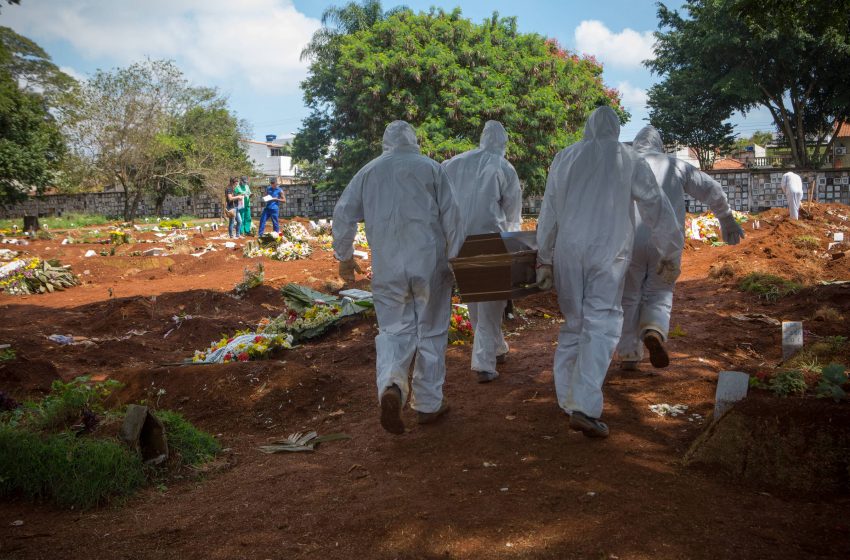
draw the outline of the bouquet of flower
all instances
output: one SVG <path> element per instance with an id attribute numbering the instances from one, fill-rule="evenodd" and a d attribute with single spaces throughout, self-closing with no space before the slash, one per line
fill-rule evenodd
<path id="1" fill-rule="evenodd" d="M 722 241 L 720 233 L 720 223 L 713 213 L 709 211 L 701 215 L 686 219 L 685 228 L 685 233 L 687 238 L 699 240 L 714 244 L 721 243 Z M 733 216 L 739 225 L 748 221 L 747 214 L 732 210 Z"/>
<path id="2" fill-rule="evenodd" d="M 0 267 L 0 289 L 11 295 L 17 295 L 34 294 L 51 292 L 78 285 L 79 281 L 68 268 L 62 266 L 55 262 L 51 263 L 37 258 L 29 259 L 15 259 Z"/>
<path id="3" fill-rule="evenodd" d="M 249 290 L 254 288 L 263 284 L 264 280 L 264 267 L 262 262 L 259 262 L 255 270 L 251 270 L 247 266 L 244 270 L 243 275 L 243 281 L 236 285 L 234 289 L 235 294 L 238 298 L 246 295 Z"/>
<path id="4" fill-rule="evenodd" d="M 323 333 L 341 318 L 341 306 L 336 304 L 323 304 L 317 303 L 299 312 L 292 308 L 289 308 L 275 319 L 263 319 L 258 326 L 258 332 L 269 334 L 288 334 L 295 340 L 303 340 L 316 337 Z"/>
<path id="5" fill-rule="evenodd" d="M 290 241 L 298 243 L 307 243 L 311 237 L 308 231 L 300 222 L 294 221 L 290 221 L 283 225 L 282 233 L 284 237 Z"/>
<path id="6" fill-rule="evenodd" d="M 452 304 L 452 311 L 450 319 L 450 323 L 448 336 L 449 342 L 453 345 L 463 345 L 473 340 L 474 332 L 469 318 L 468 307 L 462 304 Z"/>
<path id="7" fill-rule="evenodd" d="M 261 256 L 269 257 L 275 260 L 286 261 L 297 260 L 309 257 L 312 253 L 312 249 L 307 241 L 294 241 L 275 232 L 261 235 L 256 243 L 252 241 L 246 244 L 243 250 L 243 256 L 250 258 Z M 299 229 L 305 233 L 307 232 L 300 223 L 293 222 L 298 228 L 293 228 L 297 231 Z"/>
<path id="8" fill-rule="evenodd" d="M 109 232 L 109 242 L 114 245 L 128 244 L 132 242 L 131 234 L 117 229 Z"/>
<path id="9" fill-rule="evenodd" d="M 299 242 L 290 241 L 286 240 L 279 244 L 271 257 L 276 260 L 285 261 L 297 260 L 309 257 L 312 253 L 312 248 L 307 241 Z"/>
<path id="10" fill-rule="evenodd" d="M 354 244 L 365 248 L 369 248 L 368 240 L 366 236 L 365 225 L 363 222 L 358 223 L 357 233 L 355 237 Z"/>
<path id="11" fill-rule="evenodd" d="M 285 334 L 275 334 L 255 333 L 240 331 L 232 337 L 224 337 L 216 342 L 212 342 L 209 348 L 204 351 L 196 351 L 191 361 L 195 363 L 226 363 L 236 361 L 246 361 L 264 359 L 275 350 L 292 348 L 293 340 L 292 336 Z"/>

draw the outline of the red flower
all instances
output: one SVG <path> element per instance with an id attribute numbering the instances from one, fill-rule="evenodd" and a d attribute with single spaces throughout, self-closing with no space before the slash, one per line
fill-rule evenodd
<path id="1" fill-rule="evenodd" d="M 229 338 L 227 342 L 229 343 L 233 342 L 234 338 Z"/>
<path id="2" fill-rule="evenodd" d="M 248 361 L 249 361 L 250 357 L 248 353 L 246 352 L 241 352 L 237 357 L 238 360 L 243 362 Z"/>
<path id="3" fill-rule="evenodd" d="M 258 335 L 258 336 L 255 337 L 253 341 L 255 343 L 259 343 L 263 341 L 264 339 L 264 337 Z"/>
<path id="4" fill-rule="evenodd" d="M 223 362 L 227 362 L 231 361 L 233 357 L 231 353 L 229 352 L 225 354 L 223 358 Z"/>

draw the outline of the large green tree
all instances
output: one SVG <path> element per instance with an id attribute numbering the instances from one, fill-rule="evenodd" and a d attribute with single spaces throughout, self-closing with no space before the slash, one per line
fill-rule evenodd
<path id="1" fill-rule="evenodd" d="M 52 61 L 50 56 L 37 44 L 26 37 L 19 35 L 10 28 L 0 26 L 0 48 L 4 49 L 6 55 L 3 62 L 3 67 L 18 83 L 19 87 L 25 91 L 43 95 L 50 106 L 55 106 L 60 95 L 76 85 L 76 81 L 70 76 L 60 70 Z"/>
<path id="2" fill-rule="evenodd" d="M 65 151 L 60 132 L 43 95 L 20 88 L 21 74 L 15 70 L 19 67 L 17 51 L 7 48 L 8 28 L 0 28 L 0 204 L 11 203 L 25 198 L 32 189 L 40 192 L 55 181 L 60 161 Z M 45 61 L 50 62 L 45 53 Z M 23 41 L 22 37 L 12 34 Z M 35 44 L 25 40 L 37 48 Z"/>
<path id="3" fill-rule="evenodd" d="M 237 148 L 240 132 L 237 120 L 228 112 L 225 102 L 213 88 L 191 86 L 173 61 L 148 61 L 109 71 L 98 71 L 67 98 L 62 111 L 63 128 L 76 159 L 86 171 L 104 182 L 119 184 L 125 193 L 124 218 L 131 221 L 135 218 L 139 204 L 145 195 L 153 195 L 160 205 L 167 194 L 221 186 L 226 176 L 244 172 L 250 168 L 246 154 Z"/>
<path id="4" fill-rule="evenodd" d="M 303 123 L 293 147 L 294 157 L 315 163 L 324 159 L 330 171 L 323 178 L 325 185 L 341 189 L 364 163 L 380 153 L 383 128 L 394 119 L 405 119 L 416 127 L 424 153 L 441 161 L 476 145 L 485 120 L 501 120 L 509 132 L 508 158 L 513 161 L 529 192 L 541 192 L 545 184 L 546 171 L 556 151 L 579 139 L 587 114 L 599 105 L 612 105 L 625 122 L 629 115 L 621 108 L 618 91 L 603 86 L 601 65 L 592 58 L 578 56 L 563 49 L 556 42 L 536 34 L 518 33 L 515 18 L 500 18 L 497 14 L 479 25 L 463 17 L 459 8 L 449 13 L 435 9 L 418 15 L 406 9 L 381 18 L 353 32 L 336 34 L 331 41 L 330 53 L 313 58 L 308 79 L 302 84 L 305 100 L 314 113 Z"/>
<path id="5" fill-rule="evenodd" d="M 730 109 L 747 112 L 761 105 L 769 110 L 779 131 L 787 140 L 795 165 L 804 168 L 819 165 L 831 147 L 831 136 L 837 124 L 850 118 L 850 95 L 846 75 L 850 62 L 850 0 L 686 0 L 684 7 L 687 17 L 659 3 L 658 13 L 661 31 L 657 32 L 656 58 L 647 63 L 655 72 L 667 76 L 685 75 L 698 78 L 712 95 L 728 104 Z"/>
<path id="6" fill-rule="evenodd" d="M 699 76 L 691 76 L 687 70 L 680 70 L 669 74 L 665 80 L 651 87 L 648 93 L 648 102 L 650 122 L 661 134 L 666 144 L 689 147 L 693 149 L 702 169 L 709 170 L 713 168 L 717 154 L 727 152 L 734 142 L 733 126 L 725 121 L 731 116 L 732 110 L 728 104 L 711 92 L 710 84 L 703 84 Z"/>

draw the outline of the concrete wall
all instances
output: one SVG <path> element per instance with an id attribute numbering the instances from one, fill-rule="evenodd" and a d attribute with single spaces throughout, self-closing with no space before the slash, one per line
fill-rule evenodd
<path id="1" fill-rule="evenodd" d="M 734 170 L 709 172 L 722 186 L 732 207 L 740 211 L 757 211 L 773 207 L 785 207 L 786 203 L 780 184 L 784 170 Z M 18 218 L 24 215 L 52 216 L 73 213 L 96 214 L 119 217 L 123 212 L 123 193 L 110 192 L 72 195 L 49 195 L 0 209 L 0 218 Z M 282 185 L 287 197 L 287 203 L 281 207 L 280 214 L 285 217 L 302 216 L 325 218 L 332 216 L 339 193 L 315 191 L 308 185 Z M 838 202 L 850 205 L 850 169 L 844 169 L 797 172 L 803 179 L 806 201 L 812 184 L 816 186 L 816 199 L 821 202 Z M 202 194 L 194 196 L 167 197 L 163 210 L 164 216 L 193 215 L 202 218 L 220 217 L 223 197 Z M 523 215 L 538 215 L 543 196 L 525 197 L 523 204 Z M 262 211 L 263 205 L 261 198 L 265 193 L 265 188 L 254 186 L 252 190 L 252 214 L 258 217 Z M 706 211 L 708 207 L 685 195 L 687 211 L 697 213 Z M 153 216 L 154 202 L 149 197 L 140 204 L 138 216 Z"/>
<path id="2" fill-rule="evenodd" d="M 762 169 L 741 170 L 710 171 L 707 173 L 720 183 L 732 208 L 739 211 L 759 211 L 774 207 L 786 207 L 787 203 L 780 185 L 782 176 L 788 170 Z M 838 202 L 850 205 L 850 168 L 829 170 L 801 171 L 793 170 L 803 179 L 804 201 L 809 199 L 809 191 L 814 184 L 816 188 L 816 200 L 820 202 Z M 533 215 L 539 214 L 542 197 L 529 197 L 524 200 L 523 213 Z M 685 194 L 686 208 L 688 212 L 699 213 L 707 211 L 708 207 Z"/>
<path id="3" fill-rule="evenodd" d="M 22 203 L 0 208 L 0 218 L 19 218 L 25 215 L 56 216 L 73 213 L 84 214 L 99 214 L 111 217 L 123 216 L 124 194 L 119 192 L 89 193 L 70 195 L 48 195 L 37 198 L 31 198 Z M 280 216 L 289 217 L 297 216 L 324 217 L 331 216 L 339 194 L 314 192 L 311 187 L 304 185 L 283 185 L 287 198 L 287 203 L 280 208 Z M 218 218 L 222 213 L 223 189 L 221 197 L 205 194 L 167 197 L 163 206 L 163 217 L 191 215 L 201 218 Z M 264 188 L 252 187 L 252 215 L 259 217 L 264 206 L 261 197 L 266 193 Z M 137 213 L 139 217 L 154 215 L 155 205 L 152 197 L 147 197 L 140 205 Z"/>

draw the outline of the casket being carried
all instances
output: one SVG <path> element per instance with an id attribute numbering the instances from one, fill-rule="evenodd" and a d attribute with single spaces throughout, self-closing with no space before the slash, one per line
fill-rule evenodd
<path id="1" fill-rule="evenodd" d="M 517 299 L 540 291 L 536 286 L 536 260 L 537 254 L 536 231 L 522 231 L 474 235 L 467 237 L 457 257 L 450 260 L 462 299 L 465 303 L 473 302 Z"/>

